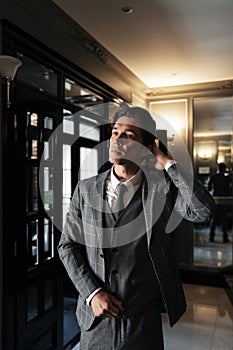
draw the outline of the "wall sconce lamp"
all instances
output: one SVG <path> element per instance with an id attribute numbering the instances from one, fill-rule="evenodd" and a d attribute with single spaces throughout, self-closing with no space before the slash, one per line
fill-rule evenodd
<path id="1" fill-rule="evenodd" d="M 7 108 L 9 108 L 11 104 L 10 99 L 10 86 L 16 74 L 17 70 L 22 64 L 22 62 L 18 59 L 12 56 L 0 55 L 0 74 L 4 82 L 6 82 L 6 88 L 7 88 L 6 92 L 7 97 L 6 104 Z"/>
<path id="2" fill-rule="evenodd" d="M 203 160 L 209 160 L 212 156 L 213 155 L 212 150 L 200 150 L 198 153 L 199 158 Z"/>

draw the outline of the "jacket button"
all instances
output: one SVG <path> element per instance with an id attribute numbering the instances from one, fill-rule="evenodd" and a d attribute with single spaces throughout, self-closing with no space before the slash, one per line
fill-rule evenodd
<path id="1" fill-rule="evenodd" d="M 102 258 L 104 258 L 104 254 L 101 253 L 100 256 Z"/>
<path id="2" fill-rule="evenodd" d="M 119 273 L 117 270 L 112 270 L 112 275 L 115 275 Z"/>

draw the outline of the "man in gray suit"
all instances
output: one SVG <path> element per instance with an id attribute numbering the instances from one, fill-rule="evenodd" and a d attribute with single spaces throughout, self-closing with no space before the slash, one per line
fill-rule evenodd
<path id="1" fill-rule="evenodd" d="M 77 309 L 77 317 L 81 330 L 80 350 L 159 350 L 164 349 L 161 319 L 161 306 L 167 312 L 171 327 L 175 324 L 187 308 L 178 271 L 173 254 L 173 239 L 172 228 L 179 218 L 195 222 L 205 221 L 209 219 L 215 207 L 212 197 L 200 184 L 185 174 L 179 164 L 162 153 L 155 144 L 155 122 L 147 111 L 139 107 L 125 107 L 115 113 L 109 150 L 109 159 L 112 164 L 111 170 L 79 182 L 75 190 L 58 248 L 60 257 L 79 294 Z M 148 171 L 151 167 L 153 159 L 153 171 Z"/>

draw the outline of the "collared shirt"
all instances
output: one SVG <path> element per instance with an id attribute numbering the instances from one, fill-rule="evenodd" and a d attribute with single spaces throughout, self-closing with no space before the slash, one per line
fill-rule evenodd
<path id="1" fill-rule="evenodd" d="M 110 174 L 110 175 L 106 181 L 105 194 L 106 192 L 106 198 L 108 202 L 111 209 L 118 195 L 117 188 L 120 184 L 124 184 L 127 188 L 127 192 L 126 190 L 123 196 L 124 206 L 125 208 L 129 203 L 139 187 L 142 181 L 142 172 L 141 168 L 134 176 L 127 180 L 118 180 L 114 173 L 114 167 L 112 167 Z"/>

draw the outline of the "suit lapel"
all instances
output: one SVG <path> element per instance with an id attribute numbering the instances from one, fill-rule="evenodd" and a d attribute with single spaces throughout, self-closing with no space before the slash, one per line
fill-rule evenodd
<path id="1" fill-rule="evenodd" d="M 95 225 L 97 231 L 98 237 L 98 246 L 101 250 L 105 245 L 104 241 L 106 234 L 105 235 L 105 230 L 103 226 L 103 216 L 105 212 L 111 212 L 110 208 L 107 202 L 104 197 L 105 193 L 105 182 L 110 172 L 109 170 L 101 174 L 96 177 L 96 180 L 92 187 L 91 191 L 92 201 L 93 207 L 92 207 L 94 222 L 93 224 Z"/>
<path id="2" fill-rule="evenodd" d="M 152 200 L 152 193 L 151 186 L 152 188 L 150 181 L 148 181 L 148 177 L 146 177 L 143 173 L 142 192 L 142 198 L 143 206 L 145 221 L 147 235 L 147 239 L 148 247 L 150 242 L 152 231 L 152 212 L 151 208 Z"/>
<path id="3" fill-rule="evenodd" d="M 166 184 L 163 173 L 153 174 L 153 176 L 145 172 L 143 174 L 142 192 L 143 206 L 145 218 L 148 245 L 149 247 L 152 233 L 152 228 L 160 216 L 164 206 L 164 202 L 166 197 L 165 188 L 166 188 Z"/>

